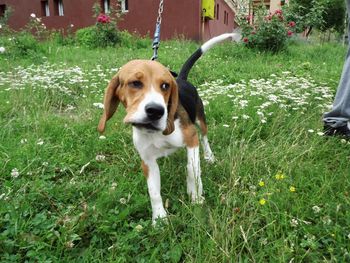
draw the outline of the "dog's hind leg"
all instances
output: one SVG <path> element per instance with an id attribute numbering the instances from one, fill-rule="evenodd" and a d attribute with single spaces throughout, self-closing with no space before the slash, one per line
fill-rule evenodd
<path id="1" fill-rule="evenodd" d="M 207 162 L 212 163 L 215 161 L 215 158 L 213 153 L 211 149 L 209 144 L 207 135 L 208 129 L 205 116 L 204 107 L 201 99 L 199 99 L 199 101 L 197 105 L 197 120 L 201 133 L 201 141 L 204 153 L 204 158 Z"/>

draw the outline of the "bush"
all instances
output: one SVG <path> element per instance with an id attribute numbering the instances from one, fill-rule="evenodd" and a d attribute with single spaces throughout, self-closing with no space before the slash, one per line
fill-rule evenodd
<path id="1" fill-rule="evenodd" d="M 142 37 L 138 35 L 132 34 L 131 34 L 127 31 L 126 30 L 118 32 L 119 40 L 120 45 L 125 47 L 132 48 L 147 48 L 151 47 L 151 39 L 148 37 Z"/>
<path id="2" fill-rule="evenodd" d="M 92 48 L 112 46 L 115 46 L 119 41 L 118 31 L 115 22 L 108 16 L 104 14 L 100 14 L 97 18 L 97 21 L 95 25 L 90 27 L 79 29 L 76 33 L 76 39 L 79 44 Z"/>
<path id="3" fill-rule="evenodd" d="M 80 29 L 76 31 L 76 40 L 78 43 L 79 44 L 88 47 L 95 47 L 96 39 L 97 38 L 96 31 L 94 26 L 90 26 L 92 27 L 88 27 Z"/>
<path id="4" fill-rule="evenodd" d="M 261 51 L 266 51 L 277 52 L 285 48 L 288 38 L 292 36 L 294 32 L 292 31 L 295 27 L 295 22 L 291 21 L 288 23 L 285 21 L 282 10 L 277 10 L 272 14 L 266 14 L 266 12 L 263 8 L 257 11 L 257 15 L 255 18 L 249 17 L 244 18 L 246 19 L 241 19 L 242 35 L 242 39 L 245 45 L 250 48 L 256 48 Z M 255 23 L 251 24 L 252 20 Z"/>

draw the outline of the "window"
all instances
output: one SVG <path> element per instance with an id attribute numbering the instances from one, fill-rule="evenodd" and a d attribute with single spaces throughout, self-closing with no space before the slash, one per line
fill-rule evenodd
<path id="1" fill-rule="evenodd" d="M 63 0 L 54 0 L 54 15 L 59 16 L 64 16 L 64 13 Z"/>
<path id="2" fill-rule="evenodd" d="M 0 17 L 3 17 L 5 14 L 6 9 L 6 5 L 5 4 L 1 4 L 3 5 L 0 5 Z"/>
<path id="3" fill-rule="evenodd" d="M 229 16 L 228 12 L 225 11 L 224 14 L 224 24 L 228 25 L 228 20 Z"/>
<path id="4" fill-rule="evenodd" d="M 226 24 L 226 9 L 224 12 L 224 24 Z"/>
<path id="5" fill-rule="evenodd" d="M 216 7 L 216 19 L 219 20 L 219 4 L 217 4 Z"/>
<path id="6" fill-rule="evenodd" d="M 42 16 L 50 16 L 50 13 L 48 0 L 44 1 L 41 1 L 41 10 Z"/>
<path id="7" fill-rule="evenodd" d="M 102 0 L 101 3 L 102 8 L 103 12 L 107 14 L 110 13 L 110 0 Z"/>
<path id="8" fill-rule="evenodd" d="M 128 4 L 128 0 L 120 0 L 121 11 L 124 13 L 129 11 Z"/>

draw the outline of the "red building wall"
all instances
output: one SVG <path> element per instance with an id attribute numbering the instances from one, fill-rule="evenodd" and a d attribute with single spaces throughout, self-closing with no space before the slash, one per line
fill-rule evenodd
<path id="1" fill-rule="evenodd" d="M 207 40 L 213 37 L 224 33 L 231 32 L 232 32 L 235 27 L 234 18 L 235 18 L 235 14 L 232 9 L 228 6 L 224 0 L 216 0 L 215 3 L 215 18 L 212 20 L 205 20 L 204 25 L 204 33 L 203 40 Z M 203 32 L 203 27 L 202 30 Z"/>
<path id="2" fill-rule="evenodd" d="M 164 0 L 164 11 L 162 17 L 161 35 L 162 39 L 167 39 L 175 37 L 185 37 L 186 39 L 201 40 L 205 40 L 225 32 L 232 32 L 234 25 L 233 19 L 234 13 L 223 0 L 216 0 L 216 4 L 219 4 L 219 19 L 209 20 L 203 21 L 201 17 L 201 0 Z M 9 20 L 9 24 L 13 29 L 18 30 L 24 27 L 28 22 L 32 13 L 41 18 L 43 23 L 50 29 L 67 29 L 72 24 L 74 25 L 73 30 L 93 25 L 95 22 L 92 9 L 94 3 L 101 3 L 101 0 L 63 0 L 64 16 L 55 15 L 54 11 L 56 7 L 54 5 L 54 0 L 49 0 L 50 16 L 46 17 L 44 15 L 41 0 L 0 0 L 0 5 L 5 4 L 12 7 L 14 11 Z M 142 35 L 149 35 L 153 37 L 156 22 L 158 14 L 159 0 L 128 0 L 128 12 L 124 13 L 122 20 L 118 24 L 118 28 L 127 30 L 130 32 L 137 32 Z M 119 0 L 110 0 L 111 6 L 116 6 Z M 224 19 L 224 12 L 228 12 L 228 20 Z"/>
<path id="3" fill-rule="evenodd" d="M 64 16 L 54 15 L 54 1 L 49 0 L 50 12 L 50 16 L 48 17 L 43 16 L 42 9 L 41 0 L 0 0 L 0 4 L 6 4 L 6 6 L 10 6 L 13 8 L 13 12 L 9 20 L 9 24 L 13 29 L 18 30 L 24 27 L 28 22 L 32 13 L 34 13 L 37 17 L 41 17 L 44 24 L 49 28 L 64 29 L 68 27 L 73 24 L 76 29 L 87 26 L 91 25 L 96 21 L 93 17 L 92 7 L 95 1 L 93 0 L 63 0 L 64 12 Z"/>
<path id="4" fill-rule="evenodd" d="M 164 0 L 164 9 L 162 17 L 161 34 L 162 39 L 167 39 L 178 36 L 183 36 L 190 39 L 199 40 L 201 39 L 200 30 L 201 4 L 201 0 Z M 129 0 L 129 12 L 125 14 L 122 21 L 119 24 L 119 28 L 123 29 L 127 29 L 132 32 L 135 31 L 143 35 L 150 33 L 150 36 L 153 37 L 156 22 L 158 14 L 159 0 Z"/>

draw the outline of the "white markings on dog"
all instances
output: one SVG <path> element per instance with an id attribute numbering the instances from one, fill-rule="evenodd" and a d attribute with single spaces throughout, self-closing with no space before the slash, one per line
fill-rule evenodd
<path id="1" fill-rule="evenodd" d="M 202 140 L 201 140 L 204 152 L 204 158 L 207 162 L 212 163 L 214 163 L 215 159 L 214 155 L 210 147 L 207 136 L 206 135 L 202 137 Z"/>
<path id="2" fill-rule="evenodd" d="M 197 203 L 202 203 L 204 198 L 202 196 L 203 189 L 202 185 L 201 176 L 200 163 L 199 148 L 198 146 L 196 147 L 187 147 L 187 160 L 188 158 L 187 166 L 187 170 L 188 174 L 187 179 L 187 192 L 190 196 L 192 200 L 192 202 Z"/>

